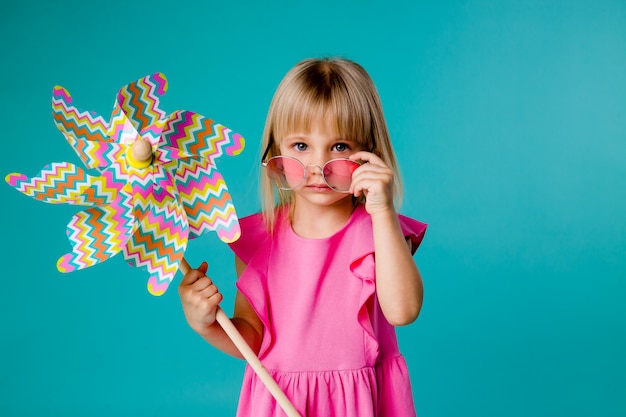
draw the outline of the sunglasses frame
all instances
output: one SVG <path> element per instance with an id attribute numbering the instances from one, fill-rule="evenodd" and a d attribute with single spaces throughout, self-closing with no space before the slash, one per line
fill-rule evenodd
<path id="1" fill-rule="evenodd" d="M 328 182 L 324 173 L 326 166 L 330 163 L 340 161 L 347 161 L 356 164 L 358 168 L 362 163 L 352 160 L 348 158 L 338 158 L 332 159 L 326 162 L 321 166 L 315 164 L 305 165 L 299 160 L 294 157 L 282 155 L 277 155 L 261 162 L 262 166 L 266 168 L 271 161 L 279 158 L 292 160 L 297 162 L 302 168 L 303 175 L 299 183 L 295 186 L 287 188 L 279 186 L 276 181 L 272 181 L 278 189 L 285 191 L 289 191 L 299 187 L 305 182 L 307 174 L 307 168 L 311 166 L 315 166 L 320 168 L 321 175 L 323 180 L 325 184 L 335 192 L 344 193 L 350 193 L 350 190 L 341 190 L 337 189 L 330 184 Z"/>
<path id="2" fill-rule="evenodd" d="M 296 161 L 302 165 L 304 171 L 304 175 L 301 183 L 297 184 L 299 186 L 303 183 L 306 178 L 306 173 L 308 166 L 306 166 L 300 161 L 296 158 L 288 156 L 278 155 L 272 157 L 266 160 L 266 158 L 274 142 L 274 138 L 270 136 L 267 146 L 261 158 L 261 163 L 264 168 L 266 168 L 268 163 L 273 159 L 279 157 L 288 158 L 292 159 Z M 338 160 L 348 160 L 353 162 L 359 165 L 362 165 L 362 163 L 345 158 L 338 158 L 327 161 L 321 168 L 317 165 L 308 165 L 311 166 L 318 166 L 321 170 L 324 183 L 332 189 L 337 192 L 345 193 L 349 193 L 349 191 L 339 191 L 334 188 L 327 183 L 324 173 L 324 167 L 330 162 Z M 376 146 L 375 142 L 372 140 L 372 146 L 369 152 L 374 153 Z M 282 190 L 287 191 L 292 190 L 297 187 L 288 188 L 276 187 Z"/>

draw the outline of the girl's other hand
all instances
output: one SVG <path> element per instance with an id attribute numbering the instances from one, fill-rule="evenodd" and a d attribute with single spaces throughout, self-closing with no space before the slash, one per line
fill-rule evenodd
<path id="1" fill-rule="evenodd" d="M 364 151 L 360 151 L 350 156 L 350 159 L 364 161 L 365 163 L 355 170 L 352 176 L 352 182 L 350 192 L 356 197 L 360 197 L 363 193 L 366 197 L 366 210 L 370 215 L 390 210 L 394 210 L 393 196 L 394 188 L 394 176 L 393 172 L 384 162 L 381 158 L 372 153 Z"/>
<path id="2" fill-rule="evenodd" d="M 204 261 L 199 268 L 190 270 L 183 278 L 179 286 L 179 294 L 186 319 L 191 328 L 202 336 L 215 322 L 217 308 L 223 297 L 206 273 L 208 269 L 208 264 Z"/>

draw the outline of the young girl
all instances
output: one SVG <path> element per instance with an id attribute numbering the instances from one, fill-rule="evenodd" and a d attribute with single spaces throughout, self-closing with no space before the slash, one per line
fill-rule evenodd
<path id="1" fill-rule="evenodd" d="M 407 367 L 399 351 L 394 326 L 411 324 L 419 315 L 423 296 L 422 278 L 412 258 L 424 235 L 426 225 L 396 213 L 394 205 L 401 191 L 399 174 L 377 91 L 368 74 L 359 64 L 343 59 L 310 59 L 301 62 L 288 72 L 278 88 L 271 103 L 263 137 L 262 188 L 263 212 L 241 219 L 242 237 L 231 245 L 239 278 L 232 321 L 302 416 L 339 417 L 409 417 L 415 414 Z M 206 273 L 208 264 L 186 274 L 178 289 L 188 324 L 212 345 L 233 356 L 242 357 L 215 319 L 216 308 L 223 298 Z M 251 369 L 246 367 L 237 416 L 285 416 L 271 395 Z"/>

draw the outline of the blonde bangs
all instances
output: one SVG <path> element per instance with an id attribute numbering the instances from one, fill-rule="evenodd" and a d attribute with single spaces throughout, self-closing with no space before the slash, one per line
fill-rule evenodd
<path id="1" fill-rule="evenodd" d="M 364 150 L 372 149 L 372 139 L 375 135 L 372 129 L 373 124 L 370 115 L 370 110 L 361 99 L 347 93 L 354 88 L 343 84 L 341 79 L 331 80 L 321 86 L 309 77 L 302 77 L 297 84 L 282 95 L 282 99 L 276 103 L 271 132 L 274 143 L 278 146 L 283 137 L 296 132 L 306 133 L 311 131 L 312 125 L 321 121 L 332 121 L 338 135 L 342 138 L 353 141 Z"/>

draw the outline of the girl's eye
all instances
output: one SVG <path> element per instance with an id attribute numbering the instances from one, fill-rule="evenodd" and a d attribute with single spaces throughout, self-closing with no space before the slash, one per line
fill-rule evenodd
<path id="1" fill-rule="evenodd" d="M 294 149 L 301 152 L 306 150 L 307 149 L 307 145 L 304 143 L 300 142 L 293 145 Z"/>
<path id="2" fill-rule="evenodd" d="M 348 144 L 342 143 L 338 143 L 333 146 L 333 150 L 337 152 L 344 152 L 349 150 L 350 148 Z"/>

